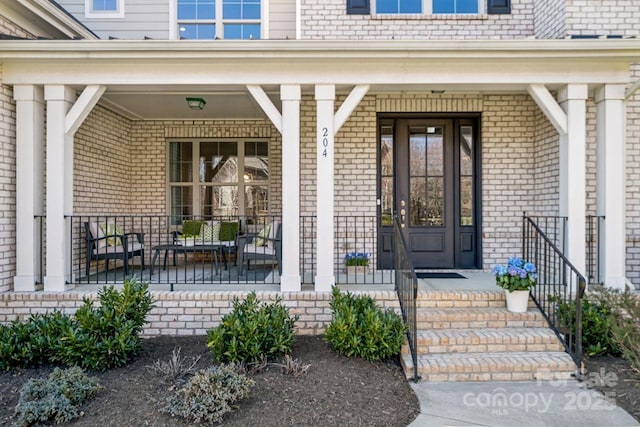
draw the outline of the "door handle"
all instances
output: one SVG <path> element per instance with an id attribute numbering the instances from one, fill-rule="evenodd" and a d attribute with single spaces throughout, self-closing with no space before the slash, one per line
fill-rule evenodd
<path id="1" fill-rule="evenodd" d="M 401 228 L 405 228 L 406 215 L 406 211 L 403 207 L 400 211 L 400 222 Z"/>

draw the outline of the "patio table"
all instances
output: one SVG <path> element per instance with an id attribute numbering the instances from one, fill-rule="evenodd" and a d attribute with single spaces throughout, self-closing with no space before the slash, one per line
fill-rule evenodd
<path id="1" fill-rule="evenodd" d="M 229 267 L 227 267 L 226 253 L 228 249 L 235 246 L 234 241 L 228 242 L 224 241 L 207 243 L 185 242 L 178 242 L 173 243 L 158 245 L 152 247 L 153 254 L 151 263 L 150 274 L 153 275 L 155 263 L 161 251 L 165 251 L 163 263 L 163 270 L 166 270 L 166 267 L 168 252 L 173 252 L 173 265 L 176 266 L 176 253 L 181 252 L 185 254 L 185 264 L 186 262 L 186 254 L 192 252 L 211 253 L 215 264 L 216 275 L 218 273 L 219 269 L 217 256 L 218 252 L 221 254 L 225 270 Z"/>

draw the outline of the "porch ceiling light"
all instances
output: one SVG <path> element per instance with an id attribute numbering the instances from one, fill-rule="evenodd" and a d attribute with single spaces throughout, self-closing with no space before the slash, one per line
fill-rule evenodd
<path id="1" fill-rule="evenodd" d="M 190 109 L 195 110 L 203 110 L 204 106 L 206 105 L 206 101 L 204 99 L 195 97 L 188 97 L 187 96 L 186 101 Z"/>

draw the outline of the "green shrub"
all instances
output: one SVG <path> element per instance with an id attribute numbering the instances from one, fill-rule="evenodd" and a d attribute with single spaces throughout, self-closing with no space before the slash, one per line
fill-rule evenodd
<path id="1" fill-rule="evenodd" d="M 56 311 L 48 314 L 34 314 L 23 323 L 17 320 L 7 325 L 0 325 L 0 369 L 21 368 L 44 363 L 52 359 L 53 349 L 62 332 L 71 322 L 70 318 L 60 312 Z"/>
<path id="2" fill-rule="evenodd" d="M 608 325 L 612 339 L 623 358 L 625 358 L 633 369 L 640 372 L 640 301 L 639 296 L 628 290 L 622 291 L 607 288 L 599 287 L 594 295 L 601 303 L 611 307 L 611 313 L 608 317 Z"/>
<path id="3" fill-rule="evenodd" d="M 88 399 L 92 398 L 101 387 L 98 384 L 97 379 L 88 377 L 80 367 L 73 367 L 63 370 L 58 368 L 46 379 L 31 379 L 23 386 L 15 413 L 17 417 L 17 424 L 21 426 L 28 426 L 38 422 L 43 423 L 51 420 L 57 424 L 64 423 L 80 416 L 79 405 Z"/>
<path id="4" fill-rule="evenodd" d="M 383 359 L 399 354 L 406 330 L 405 326 L 401 318 L 391 309 L 383 310 L 377 307 L 374 299 L 368 296 L 355 296 L 349 293 L 342 294 L 338 288 L 334 286 L 331 306 L 333 313 L 332 323 L 327 328 L 325 338 L 337 352 L 349 357 L 361 357 L 370 361 Z"/>
<path id="5" fill-rule="evenodd" d="M 93 301 L 85 299 L 83 306 L 78 309 L 72 323 L 62 331 L 60 338 L 55 347 L 54 360 L 59 361 L 67 365 L 77 365 L 85 368 L 97 370 L 104 370 L 120 366 L 126 363 L 140 348 L 140 340 L 139 335 L 145 322 L 145 317 L 152 307 L 152 299 L 148 290 L 148 285 L 133 279 L 125 280 L 123 289 L 119 292 L 112 287 L 107 287 L 100 289 L 99 294 L 100 307 L 94 307 Z"/>
<path id="6" fill-rule="evenodd" d="M 298 316 L 290 316 L 289 311 L 278 298 L 271 304 L 261 304 L 257 298 L 255 292 L 251 292 L 242 303 L 238 298 L 234 298 L 232 312 L 223 317 L 219 326 L 208 331 L 207 345 L 217 362 L 237 362 L 254 363 L 266 359 L 272 359 L 290 353 L 295 341 L 295 334 L 294 327 Z"/>
<path id="7" fill-rule="evenodd" d="M 620 350 L 618 346 L 614 340 L 610 330 L 608 318 L 612 313 L 612 307 L 610 303 L 602 299 L 595 293 L 585 294 L 585 296 L 582 300 L 582 341 L 583 351 L 592 356 L 607 354 L 618 355 Z M 555 312 L 560 323 L 560 332 L 575 334 L 576 316 L 576 305 L 574 301 L 568 303 L 563 301 L 557 296 L 549 297 L 549 301 L 555 304 Z"/>
<path id="8" fill-rule="evenodd" d="M 233 410 L 236 402 L 247 397 L 250 389 L 256 383 L 243 375 L 236 373 L 234 365 L 222 365 L 212 367 L 207 370 L 203 370 L 194 375 L 185 386 L 179 389 L 172 395 L 168 399 L 167 405 L 163 408 L 164 412 L 187 419 L 191 422 L 208 425 L 222 421 L 224 415 Z"/>

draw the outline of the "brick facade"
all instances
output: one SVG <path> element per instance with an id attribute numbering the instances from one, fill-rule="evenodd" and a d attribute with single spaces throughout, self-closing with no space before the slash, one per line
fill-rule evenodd
<path id="1" fill-rule="evenodd" d="M 232 311 L 233 297 L 246 298 L 247 292 L 209 292 L 163 291 L 151 293 L 156 305 L 146 318 L 148 322 L 143 331 L 143 335 L 148 337 L 160 335 L 205 335 L 207 330 L 217 326 L 224 315 Z M 32 314 L 49 312 L 58 309 L 71 316 L 83 303 L 83 298 L 97 300 L 97 294 L 85 292 L 43 293 L 20 293 L 6 292 L 0 294 L 0 324 L 17 319 L 24 320 Z M 320 335 L 331 321 L 332 313 L 330 306 L 331 293 L 299 292 L 273 292 L 259 291 L 256 296 L 262 301 L 269 302 L 280 296 L 284 305 L 290 308 L 290 314 L 300 316 L 296 325 L 297 333 L 303 335 Z M 376 299 L 379 306 L 399 311 L 399 303 L 395 291 L 376 291 L 364 292 L 358 291 L 353 294 L 366 294 Z"/>
<path id="2" fill-rule="evenodd" d="M 300 4 L 301 22 L 301 39 L 376 39 L 381 40 L 424 39 L 510 39 L 527 37 L 534 35 L 534 0 L 512 0 L 511 14 L 503 15 L 487 15 L 484 10 L 479 15 L 404 15 L 400 17 L 396 15 L 346 15 L 345 0 L 305 0 Z"/>
<path id="3" fill-rule="evenodd" d="M 536 0 L 534 6 L 534 19 L 535 37 L 539 39 L 550 39 L 563 38 L 566 33 L 566 0 Z"/>

